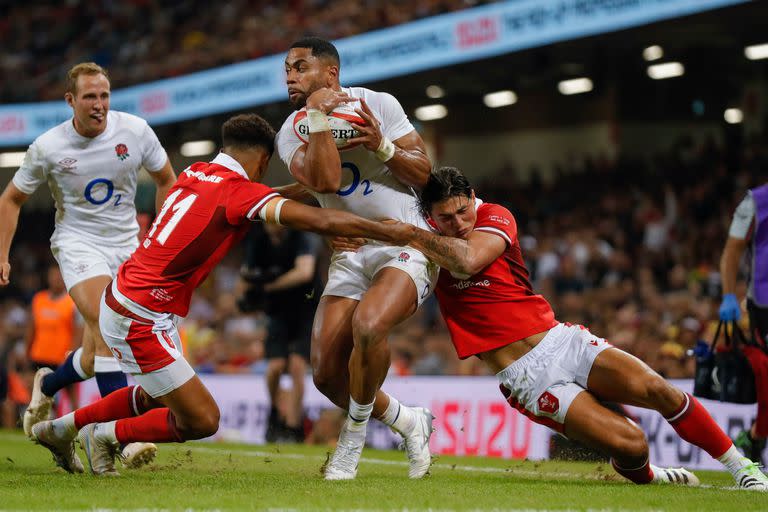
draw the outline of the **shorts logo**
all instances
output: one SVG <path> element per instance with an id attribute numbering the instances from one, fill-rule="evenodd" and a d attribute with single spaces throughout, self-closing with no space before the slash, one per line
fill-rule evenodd
<path id="1" fill-rule="evenodd" d="M 116 154 L 119 160 L 123 161 L 129 157 L 128 149 L 126 145 L 121 143 L 122 144 L 117 144 L 115 147 Z"/>
<path id="2" fill-rule="evenodd" d="M 410 258 L 410 254 L 406 252 L 401 252 L 398 257 L 397 260 L 400 262 L 404 263 L 408 263 L 408 262 Z"/>
<path id="3" fill-rule="evenodd" d="M 554 415 L 559 409 L 559 400 L 553 395 L 550 392 L 546 391 L 537 399 L 538 407 L 540 412 Z"/>
<path id="4" fill-rule="evenodd" d="M 421 295 L 421 299 L 424 299 L 429 295 L 430 291 L 430 285 L 428 282 L 424 287 L 424 288 Z"/>

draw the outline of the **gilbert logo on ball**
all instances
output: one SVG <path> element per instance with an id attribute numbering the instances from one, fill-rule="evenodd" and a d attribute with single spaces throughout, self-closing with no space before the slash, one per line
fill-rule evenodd
<path id="1" fill-rule="evenodd" d="M 328 121 L 331 129 L 331 134 L 338 149 L 349 149 L 353 146 L 348 145 L 348 140 L 356 137 L 360 134 L 351 124 L 365 125 L 366 123 L 355 111 L 354 104 L 344 104 L 337 107 L 331 112 L 327 114 Z M 295 116 L 293 124 L 294 131 L 299 139 L 305 143 L 309 143 L 309 131 L 306 108 L 302 108 Z"/>

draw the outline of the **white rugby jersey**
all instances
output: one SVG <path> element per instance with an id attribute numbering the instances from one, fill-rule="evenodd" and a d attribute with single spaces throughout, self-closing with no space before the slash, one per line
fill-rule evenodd
<path id="1" fill-rule="evenodd" d="M 84 137 L 75 130 L 72 118 L 41 135 L 30 145 L 24 161 L 12 179 L 14 184 L 22 193 L 31 194 L 46 180 L 56 204 L 55 231 L 51 238 L 52 243 L 63 236 L 76 236 L 104 245 L 126 245 L 138 236 L 138 227 L 134 202 L 138 171 L 142 166 L 151 172 L 160 171 L 167 161 L 167 155 L 154 132 L 145 120 L 124 112 L 108 111 L 106 131 L 93 138 Z"/>
<path id="2" fill-rule="evenodd" d="M 430 229 L 419 211 L 416 194 L 412 189 L 398 180 L 389 170 L 386 164 L 380 161 L 373 152 L 360 145 L 340 152 L 342 172 L 340 189 L 336 192 L 323 194 L 312 192 L 322 207 L 341 209 L 372 220 L 393 219 L 413 224 L 426 229 Z M 352 97 L 364 99 L 381 125 L 381 131 L 384 136 L 394 141 L 415 130 L 399 103 L 391 94 L 373 91 L 360 87 L 345 87 L 341 89 Z M 294 132 L 293 123 L 297 112 L 293 112 L 286 120 L 278 133 L 276 142 L 279 155 L 289 169 L 291 161 L 295 153 L 303 143 Z M 359 103 L 349 103 L 354 107 L 359 107 Z"/>

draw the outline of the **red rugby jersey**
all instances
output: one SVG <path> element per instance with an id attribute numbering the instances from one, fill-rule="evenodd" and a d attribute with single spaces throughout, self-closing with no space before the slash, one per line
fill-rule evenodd
<path id="1" fill-rule="evenodd" d="M 222 152 L 210 163 L 197 162 L 183 171 L 170 191 L 161 211 L 137 250 L 118 270 L 117 285 L 120 292 L 135 302 L 153 311 L 173 313 L 182 316 L 187 314 L 194 289 L 202 282 L 233 246 L 241 240 L 249 228 L 249 221 L 257 220 L 259 211 L 270 199 L 280 195 L 265 185 L 251 182 L 238 162 Z"/>
<path id="2" fill-rule="evenodd" d="M 477 207 L 477 219 L 474 230 L 492 233 L 504 239 L 508 246 L 499 257 L 478 273 L 466 278 L 456 277 L 444 268 L 440 271 L 436 293 L 442 312 L 458 355 L 462 359 L 509 344 L 531 335 L 548 330 L 557 324 L 551 306 L 541 295 L 535 294 L 531 287 L 519 244 L 515 219 L 507 209 L 499 205 L 484 202 Z"/>

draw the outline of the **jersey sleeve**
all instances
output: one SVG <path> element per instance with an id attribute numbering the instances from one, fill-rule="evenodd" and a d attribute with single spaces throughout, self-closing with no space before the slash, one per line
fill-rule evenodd
<path id="1" fill-rule="evenodd" d="M 741 202 L 736 209 L 729 229 L 729 237 L 743 240 L 747 238 L 749 232 L 755 218 L 756 208 L 751 192 L 749 192 Z"/>
<path id="2" fill-rule="evenodd" d="M 510 246 L 514 244 L 517 237 L 517 232 L 516 223 L 513 215 L 505 208 L 499 205 L 485 203 L 482 207 L 478 208 L 477 219 L 474 230 L 492 233 L 504 239 Z"/>
<path id="3" fill-rule="evenodd" d="M 144 129 L 140 138 L 140 142 L 142 157 L 142 166 L 150 172 L 157 172 L 161 170 L 168 159 L 168 157 L 157 136 L 152 128 L 145 121 Z"/>
<path id="4" fill-rule="evenodd" d="M 233 225 L 239 225 L 246 221 L 259 221 L 259 212 L 264 205 L 272 199 L 281 196 L 275 191 L 269 187 L 259 183 L 247 182 L 244 181 L 233 185 L 228 197 L 226 208 L 228 221 Z"/>
<path id="5" fill-rule="evenodd" d="M 276 137 L 276 145 L 279 156 L 288 168 L 290 173 L 290 168 L 291 162 L 296 151 L 301 147 L 303 143 L 294 132 L 293 127 L 293 120 L 295 117 L 295 112 L 286 119 Z"/>
<path id="6" fill-rule="evenodd" d="M 12 181 L 15 186 L 22 192 L 29 195 L 33 193 L 42 183 L 46 181 L 48 174 L 48 167 L 43 156 L 43 152 L 36 140 L 29 146 L 22 164 L 15 174 Z"/>
<path id="7" fill-rule="evenodd" d="M 380 93 L 381 98 L 379 108 L 380 120 L 383 135 L 394 141 L 415 130 L 398 100 L 390 94 L 386 93 Z"/>

